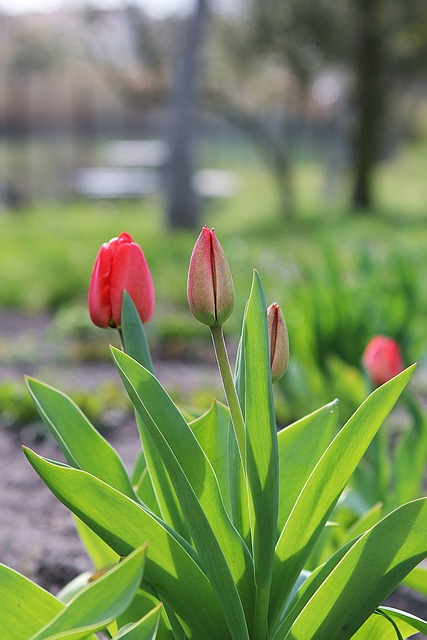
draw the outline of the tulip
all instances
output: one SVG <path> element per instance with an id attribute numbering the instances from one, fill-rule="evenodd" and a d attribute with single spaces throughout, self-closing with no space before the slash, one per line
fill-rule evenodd
<path id="1" fill-rule="evenodd" d="M 380 386 L 401 372 L 404 368 L 404 364 L 398 343 L 393 339 L 382 335 L 378 335 L 371 339 L 364 351 L 362 358 L 362 362 L 373 382 L 376 386 Z"/>
<path id="2" fill-rule="evenodd" d="M 268 335 L 270 351 L 270 363 L 272 379 L 273 383 L 279 380 L 284 374 L 288 366 L 289 358 L 289 343 L 287 327 L 282 311 L 277 303 L 272 303 L 267 310 L 267 317 Z"/>
<path id="3" fill-rule="evenodd" d="M 234 306 L 234 289 L 232 277 L 224 251 L 215 234 L 214 229 L 210 230 L 204 226 L 196 242 L 191 256 L 188 275 L 187 295 L 190 308 L 195 317 L 201 322 L 211 327 L 215 325 L 222 325 L 231 314 Z"/>
<path id="4" fill-rule="evenodd" d="M 101 246 L 96 258 L 91 278 L 88 297 L 90 317 L 95 325 L 104 328 L 121 326 L 121 315 L 123 294 L 126 290 L 133 301 L 142 321 L 147 322 L 151 319 L 154 308 L 154 289 L 151 275 L 144 255 L 140 247 L 128 233 L 121 233 L 118 238 L 114 238 Z"/>

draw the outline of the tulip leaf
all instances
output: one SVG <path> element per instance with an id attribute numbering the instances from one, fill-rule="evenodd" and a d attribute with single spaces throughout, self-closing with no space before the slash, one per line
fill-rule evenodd
<path id="1" fill-rule="evenodd" d="M 154 367 L 143 324 L 135 305 L 130 295 L 125 291 L 123 295 L 121 321 L 122 319 L 122 332 L 125 351 L 152 373 L 154 374 Z"/>
<path id="2" fill-rule="evenodd" d="M 27 640 L 42 627 L 55 617 L 65 607 L 58 599 L 40 587 L 12 569 L 0 564 L 0 601 L 2 605 L 2 610 L 0 618 L 0 637 L 4 640 Z"/>
<path id="3" fill-rule="evenodd" d="M 246 308 L 242 335 L 241 352 L 244 368 L 244 401 L 242 409 L 246 424 L 246 463 L 251 509 L 251 529 L 256 589 L 254 635 L 262 637 L 263 629 L 267 628 L 267 617 L 270 588 L 274 557 L 274 548 L 277 536 L 278 500 L 278 449 L 276 424 L 272 390 L 267 323 L 267 310 L 261 280 L 258 273 L 254 271 L 251 291 Z"/>
<path id="4" fill-rule="evenodd" d="M 230 415 L 228 407 L 215 400 L 208 411 L 198 418 L 189 423 L 189 424 L 199 443 L 210 462 L 216 474 L 224 503 L 229 513 L 230 495 L 228 477 L 228 463 L 227 459 L 228 451 L 228 440 L 230 424 Z"/>
<path id="5" fill-rule="evenodd" d="M 147 428 L 145 428 L 143 417 L 136 411 L 136 419 L 142 445 L 142 449 L 146 468 L 148 473 L 143 476 L 144 488 L 138 485 L 138 495 L 148 507 L 153 500 L 153 494 L 155 499 L 155 506 L 153 510 L 161 515 L 162 519 L 185 538 L 189 539 L 188 531 L 177 496 L 163 462 L 158 453 L 154 442 Z M 122 311 L 122 333 L 125 352 L 147 369 L 154 374 L 154 368 L 143 325 L 133 300 L 125 291 L 123 298 Z"/>
<path id="6" fill-rule="evenodd" d="M 418 633 L 417 628 L 404 620 L 400 620 L 395 617 L 390 615 L 381 608 L 371 615 L 352 637 L 351 640 L 399 640 L 399 638 L 407 639 Z"/>
<path id="7" fill-rule="evenodd" d="M 312 640 L 349 640 L 359 628 L 399 583 L 403 577 L 427 555 L 427 497 L 403 505 L 387 516 L 359 538 L 322 583 L 295 620 L 288 634 L 280 637 L 287 640 L 304 640 L 308 637 Z"/>
<path id="8" fill-rule="evenodd" d="M 163 520 L 187 540 L 190 540 L 188 529 L 175 489 L 162 459 L 159 454 L 155 440 L 147 427 L 145 419 L 140 413 L 136 411 L 136 420 L 141 440 L 146 461 L 148 474 L 153 491 L 158 505 L 158 509 Z M 143 500 L 143 497 L 141 490 L 139 494 Z"/>
<path id="9" fill-rule="evenodd" d="M 423 482 L 426 468 L 427 450 L 427 417 L 424 410 L 407 394 L 406 401 L 411 413 L 411 425 L 401 437 L 396 447 L 393 466 L 395 493 L 395 504 L 397 505 L 422 495 L 423 491 Z"/>
<path id="10" fill-rule="evenodd" d="M 403 583 L 407 586 L 423 595 L 427 596 L 427 568 L 420 566 L 415 568 L 404 578 Z"/>
<path id="11" fill-rule="evenodd" d="M 93 632 L 101 630 L 118 617 L 130 604 L 142 580 L 147 547 L 143 546 L 133 552 L 126 558 L 109 571 L 89 584 L 79 592 L 61 612 L 42 629 L 32 636 L 31 640 L 62 640 L 60 639 L 79 640 L 85 638 Z"/>
<path id="12" fill-rule="evenodd" d="M 115 636 L 115 640 L 154 640 L 156 639 L 160 621 L 162 609 L 162 605 L 160 603 L 158 606 L 148 613 L 136 623 L 128 625 L 119 631 L 119 633 Z"/>
<path id="13" fill-rule="evenodd" d="M 419 632 L 424 633 L 422 634 L 427 635 L 427 621 L 419 618 L 419 617 L 412 614 L 389 607 L 382 606 L 378 608 L 380 612 L 384 613 L 399 625 L 401 621 L 411 626 Z"/>
<path id="14" fill-rule="evenodd" d="M 336 428 L 338 413 L 338 401 L 334 401 L 281 430 L 278 434 L 279 468 L 280 495 L 278 525 L 281 532 L 302 489 L 310 474 L 332 439 Z"/>
<path id="15" fill-rule="evenodd" d="M 308 556 L 324 526 L 341 493 L 373 438 L 413 373 L 414 365 L 373 392 L 358 409 L 336 436 L 319 461 L 304 486 L 286 523 L 276 546 L 276 556 L 272 587 L 271 620 L 273 627 L 281 615 L 282 610 L 294 582 L 301 571 Z"/>
<path id="16" fill-rule="evenodd" d="M 189 426 L 162 386 L 150 372 L 126 354 L 112 347 L 113 357 L 126 389 L 138 413 L 142 417 L 144 425 L 149 430 L 158 454 L 162 457 L 178 496 L 192 536 L 203 566 L 220 601 L 232 635 L 242 640 L 248 635 L 242 600 L 249 617 L 253 599 L 253 581 L 250 555 L 245 544 L 229 519 L 222 501 L 217 479 L 210 463 Z"/>
<path id="17" fill-rule="evenodd" d="M 74 515 L 74 520 L 77 532 L 95 568 L 96 569 L 100 570 L 118 561 L 118 555 L 97 535 L 81 520 Z"/>
<path id="18" fill-rule="evenodd" d="M 32 378 L 27 378 L 28 388 L 42 419 L 57 442 L 69 464 L 92 474 L 131 498 L 135 499 L 135 495 L 123 464 L 116 451 L 101 435 L 93 426 L 77 406 L 68 396 L 52 387 Z"/>
<path id="19" fill-rule="evenodd" d="M 60 501 L 84 522 L 120 555 L 126 555 L 145 542 L 149 543 L 149 548 L 144 575 L 155 586 L 161 600 L 169 605 L 191 630 L 195 637 L 202 637 L 208 640 L 225 640 L 229 634 L 216 597 L 208 580 L 199 565 L 194 551 L 190 546 L 149 511 L 90 474 L 46 460 L 28 449 L 24 449 L 27 458 L 43 480 Z"/>

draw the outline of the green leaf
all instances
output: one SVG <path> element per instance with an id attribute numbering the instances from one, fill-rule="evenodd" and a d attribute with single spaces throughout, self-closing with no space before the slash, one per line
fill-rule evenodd
<path id="1" fill-rule="evenodd" d="M 281 531 L 307 479 L 318 461 L 331 441 L 335 431 L 338 415 L 338 401 L 336 400 L 283 429 L 278 434 L 279 468 L 280 495 L 278 525 Z"/>
<path id="2" fill-rule="evenodd" d="M 322 565 L 309 574 L 299 587 L 297 586 L 306 572 L 302 572 L 295 583 L 285 608 L 285 613 L 279 625 L 274 631 L 272 636 L 272 640 L 278 640 L 285 637 L 295 620 L 317 590 L 331 572 L 337 565 L 348 551 L 358 539 L 354 539 L 342 547 Z"/>
<path id="3" fill-rule="evenodd" d="M 136 420 L 142 444 L 147 467 L 148 475 L 153 492 L 155 496 L 158 509 L 163 520 L 188 541 L 190 541 L 190 537 L 184 515 L 173 484 L 157 448 L 156 442 L 146 424 L 146 421 L 140 413 L 136 412 Z M 138 495 L 144 500 L 145 496 L 139 486 L 139 491 Z M 152 496 L 149 486 L 147 497 L 149 502 Z M 145 482 L 148 483 L 148 478 L 145 478 Z"/>
<path id="4" fill-rule="evenodd" d="M 190 426 L 200 445 L 210 462 L 216 474 L 220 488 L 221 494 L 228 513 L 230 509 L 230 499 L 228 475 L 228 463 L 227 459 L 228 451 L 228 440 L 230 424 L 230 416 L 228 408 L 221 403 L 215 400 L 208 411 L 198 418 L 189 423 Z"/>
<path id="5" fill-rule="evenodd" d="M 139 621 L 159 605 L 159 600 L 156 592 L 153 586 L 146 581 L 143 581 L 142 587 L 138 590 L 132 603 L 120 617 L 117 621 L 118 628 L 122 629 Z M 160 623 L 158 628 L 157 635 L 158 640 L 178 640 L 184 633 L 183 628 L 177 623 L 175 618 L 174 622 L 178 625 L 178 630 L 176 634 L 172 631 L 172 625 L 170 619 L 174 615 L 167 606 L 162 606 Z"/>
<path id="6" fill-rule="evenodd" d="M 27 640 L 42 627 L 58 614 L 65 606 L 52 595 L 14 570 L 0 564 L 0 600 L 2 607 L 0 618 L 0 636 L 2 640 Z"/>
<path id="7" fill-rule="evenodd" d="M 357 632 L 352 636 L 351 640 L 399 640 L 399 632 L 401 638 L 409 638 L 417 633 L 417 629 L 402 620 L 400 621 L 395 620 L 389 615 L 382 615 L 380 608 L 379 611 L 370 616 Z"/>
<path id="8" fill-rule="evenodd" d="M 373 392 L 338 433 L 321 458 L 308 479 L 285 525 L 276 547 L 276 559 L 273 577 L 271 611 L 271 622 L 273 629 L 281 615 L 282 610 L 294 582 L 301 571 L 312 548 L 323 528 L 336 502 L 371 441 L 412 375 L 415 366 L 412 366 Z"/>
<path id="9" fill-rule="evenodd" d="M 427 636 L 427 622 L 412 614 L 402 611 L 393 608 L 380 606 L 379 611 L 383 612 L 392 619 L 400 625 L 401 621 L 407 624 L 412 626 L 412 628 L 417 630 Z"/>
<path id="10" fill-rule="evenodd" d="M 285 636 L 287 640 L 321 640 L 325 638 L 329 640 L 348 640 L 400 582 L 405 575 L 427 555 L 427 497 L 408 503 L 391 513 L 359 538 L 316 591 L 294 622 L 289 633 Z"/>
<path id="11" fill-rule="evenodd" d="M 164 389 L 153 375 L 133 359 L 117 349 L 112 349 L 114 360 L 130 397 L 155 443 L 157 452 L 162 458 L 180 501 L 190 531 L 204 568 L 220 601 L 232 635 L 241 640 L 248 634 L 242 601 L 249 619 L 253 606 L 253 578 L 251 558 L 245 544 L 232 524 L 225 510 L 214 471 L 191 429 Z"/>
<path id="12" fill-rule="evenodd" d="M 411 412 L 412 418 L 412 424 L 402 436 L 396 447 L 393 464 L 395 491 L 395 504 L 397 505 L 420 496 L 423 492 L 423 482 L 426 468 L 427 452 L 427 418 L 423 409 L 407 394 L 405 398 L 407 404 Z"/>
<path id="13" fill-rule="evenodd" d="M 244 379 L 245 397 L 242 409 L 246 424 L 246 463 L 251 510 L 251 527 L 255 580 L 257 586 L 254 616 L 254 635 L 260 638 L 264 637 L 267 629 L 267 616 L 274 557 L 274 548 L 277 537 L 277 526 L 279 493 L 279 471 L 277 435 L 271 378 L 267 322 L 267 310 L 261 281 L 258 273 L 254 271 L 252 286 L 245 314 L 241 351 L 244 367 Z"/>
<path id="14" fill-rule="evenodd" d="M 427 596 L 427 568 L 421 566 L 414 568 L 404 579 L 402 583 L 414 590 L 426 596 Z"/>
<path id="15" fill-rule="evenodd" d="M 136 412 L 136 419 L 142 445 L 144 460 L 148 473 L 141 478 L 143 486 L 138 482 L 138 495 L 148 507 L 152 505 L 154 496 L 154 512 L 159 514 L 165 522 L 186 539 L 190 538 L 178 499 L 163 462 L 158 454 L 155 444 L 148 430 L 145 426 L 143 417 Z M 125 292 L 123 297 L 122 310 L 122 333 L 125 352 L 149 371 L 154 374 L 154 368 L 143 324 L 131 297 Z M 142 461 L 137 457 L 136 464 Z"/>
<path id="16" fill-rule="evenodd" d="M 190 546 L 149 511 L 90 474 L 48 461 L 27 449 L 23 450 L 34 468 L 56 497 L 108 544 L 118 555 L 126 555 L 146 542 L 150 545 L 144 575 L 156 588 L 162 601 L 168 604 L 192 631 L 193 635 L 208 640 L 225 640 L 229 634 L 216 597 L 206 576 L 198 564 L 194 550 Z"/>
<path id="17" fill-rule="evenodd" d="M 112 549 L 83 522 L 74 515 L 74 519 L 77 532 L 95 568 L 99 570 L 104 568 L 117 562 L 119 557 Z"/>
<path id="18" fill-rule="evenodd" d="M 154 640 L 156 639 L 159 626 L 162 609 L 162 605 L 160 604 L 154 609 L 148 613 L 139 621 L 120 630 L 118 634 L 115 637 L 116 640 Z"/>
<path id="19" fill-rule="evenodd" d="M 122 461 L 112 446 L 105 440 L 71 399 L 61 392 L 48 385 L 31 378 L 27 378 L 27 385 L 41 417 L 60 447 L 66 459 L 70 465 L 89 472 L 131 498 L 136 498 Z"/>
<path id="20" fill-rule="evenodd" d="M 125 352 L 154 374 L 154 368 L 143 324 L 135 305 L 129 294 L 125 291 L 123 295 L 121 321 L 122 319 L 122 333 Z"/>
<path id="21" fill-rule="evenodd" d="M 93 632 L 100 630 L 119 616 L 130 604 L 141 582 L 145 563 L 146 547 L 144 546 L 136 550 L 112 569 L 81 590 L 59 614 L 37 633 L 32 636 L 31 640 L 58 640 L 65 638 L 72 640 L 77 640 L 85 638 Z"/>

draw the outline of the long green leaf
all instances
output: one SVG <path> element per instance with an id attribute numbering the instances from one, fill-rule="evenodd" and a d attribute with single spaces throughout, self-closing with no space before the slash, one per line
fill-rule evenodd
<path id="1" fill-rule="evenodd" d="M 280 494 L 278 525 L 281 532 L 302 489 L 310 474 L 332 439 L 335 431 L 338 415 L 338 401 L 335 400 L 287 427 L 281 430 L 278 435 Z"/>
<path id="2" fill-rule="evenodd" d="M 222 501 L 216 476 L 210 463 L 189 426 L 157 379 L 147 370 L 123 352 L 113 349 L 114 360 L 130 397 L 155 443 L 159 454 L 162 458 L 178 495 L 191 534 L 205 570 L 220 601 L 232 635 L 241 640 L 248 634 L 242 601 L 249 619 L 253 606 L 253 580 L 251 559 L 246 546 L 229 519 Z"/>
<path id="3" fill-rule="evenodd" d="M 230 508 L 230 500 L 228 474 L 228 464 L 227 460 L 228 450 L 228 441 L 230 424 L 230 416 L 228 408 L 221 403 L 215 400 L 208 411 L 198 418 L 188 424 L 189 425 L 210 462 L 216 474 L 220 488 L 222 498 L 228 513 Z"/>
<path id="4" fill-rule="evenodd" d="M 426 596 L 427 596 L 427 568 L 421 566 L 414 569 L 407 575 L 403 581 L 404 584 L 414 590 Z"/>
<path id="5" fill-rule="evenodd" d="M 270 618 L 273 629 L 280 616 L 289 593 L 325 523 L 335 504 L 356 467 L 385 418 L 391 410 L 414 370 L 412 366 L 373 392 L 365 401 L 336 436 L 319 461 L 306 483 L 285 525 L 276 547 L 276 559 L 273 576 L 271 614 Z"/>
<path id="6" fill-rule="evenodd" d="M 324 640 L 348 640 L 400 582 L 405 575 L 427 555 L 427 497 L 406 504 L 391 513 L 359 538 L 325 580 L 300 613 L 286 636 L 286 640 Z"/>
<path id="7" fill-rule="evenodd" d="M 385 615 L 381 614 L 379 609 L 379 611 L 370 616 L 357 632 L 352 636 L 351 640 L 399 640 L 398 632 L 401 634 L 401 638 L 406 639 L 411 637 L 417 633 L 417 629 L 402 620 L 396 620 L 387 614 Z"/>
<path id="8" fill-rule="evenodd" d="M 6 566 L 0 564 L 0 600 L 1 604 L 0 627 L 0 637 L 4 640 L 27 640 L 42 627 L 55 617 L 65 606 L 52 595 L 20 574 Z"/>
<path id="9" fill-rule="evenodd" d="M 42 629 L 32 636 L 31 640 L 59 640 L 64 637 L 73 640 L 77 640 L 85 638 L 92 633 L 102 629 L 119 616 L 130 604 L 142 580 L 147 547 L 143 546 L 132 553 L 112 569 L 80 591 L 61 612 Z"/>
<path id="10" fill-rule="evenodd" d="M 241 347 L 244 366 L 245 394 L 243 413 L 246 424 L 246 441 L 247 471 L 251 510 L 251 528 L 255 581 L 257 586 L 254 619 L 254 635 L 261 640 L 266 635 L 269 598 L 274 556 L 274 548 L 277 538 L 277 527 L 279 492 L 279 469 L 277 436 L 271 377 L 267 323 L 267 310 L 261 281 L 258 273 L 254 271 L 252 286 L 244 318 L 243 341 Z"/>
<path id="11" fill-rule="evenodd" d="M 148 613 L 140 620 L 134 624 L 122 629 L 115 637 L 115 640 L 154 640 L 156 639 L 159 626 L 162 609 L 162 605 L 160 604 L 154 609 Z"/>
<path id="12" fill-rule="evenodd" d="M 136 412 L 136 419 L 141 441 L 144 459 L 148 475 L 144 476 L 145 493 L 138 485 L 138 495 L 148 507 L 152 502 L 154 493 L 155 505 L 154 512 L 160 514 L 163 520 L 188 541 L 190 538 L 183 514 L 174 488 L 161 458 L 158 454 L 156 446 L 149 431 L 144 424 L 143 416 Z M 125 292 L 123 297 L 122 310 L 122 333 L 125 352 L 149 371 L 154 374 L 154 368 L 144 328 L 137 310 L 130 296 Z"/>
<path id="13" fill-rule="evenodd" d="M 122 332 L 125 351 L 152 373 L 154 374 L 154 368 L 143 324 L 135 305 L 129 294 L 125 291 L 123 295 L 121 321 L 122 319 Z"/>
<path id="14" fill-rule="evenodd" d="M 125 555 L 146 542 L 150 545 L 145 570 L 145 577 L 155 586 L 161 600 L 169 604 L 191 630 L 195 637 L 202 637 L 208 640 L 225 640 L 229 634 L 216 597 L 206 577 L 197 562 L 194 550 L 150 512 L 93 476 L 82 471 L 56 464 L 42 458 L 30 450 L 25 449 L 25 454 L 39 475 L 59 500 L 84 522 L 120 555 Z"/>
<path id="15" fill-rule="evenodd" d="M 73 401 L 63 393 L 46 384 L 31 378 L 27 378 L 27 386 L 39 412 L 44 422 L 58 443 L 63 453 L 70 465 L 89 472 L 131 498 L 135 499 L 135 495 L 123 464 L 118 454 L 93 426 Z"/>
<path id="16" fill-rule="evenodd" d="M 424 620 L 415 615 L 393 608 L 380 606 L 378 610 L 385 613 L 396 622 L 400 623 L 400 621 L 412 626 L 415 629 L 427 636 L 427 621 Z"/>

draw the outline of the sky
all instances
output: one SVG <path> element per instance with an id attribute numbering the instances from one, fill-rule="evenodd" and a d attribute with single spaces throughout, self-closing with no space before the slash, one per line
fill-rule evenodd
<path id="1" fill-rule="evenodd" d="M 51 11 L 63 7 L 68 7 L 77 8 L 86 5 L 110 8 L 123 6 L 124 0 L 0 0 L 0 10 L 12 14 L 43 11 Z M 148 13 L 154 17 L 162 17 L 171 13 L 186 13 L 193 5 L 193 0 L 134 0 L 134 3 L 143 7 Z"/>

